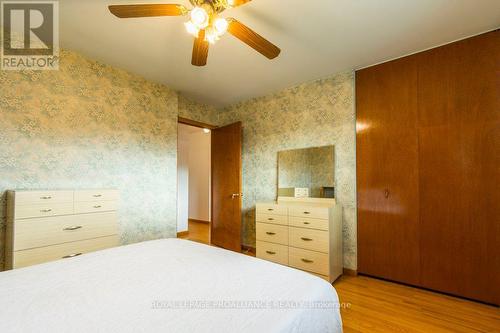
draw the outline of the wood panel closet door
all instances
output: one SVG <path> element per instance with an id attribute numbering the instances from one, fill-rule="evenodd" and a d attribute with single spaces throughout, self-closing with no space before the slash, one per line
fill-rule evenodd
<path id="1" fill-rule="evenodd" d="M 357 131 L 357 177 L 358 199 L 358 272 L 412 284 L 419 284 L 419 233 L 417 111 L 417 66 L 415 57 L 409 57 L 358 71 L 356 75 Z"/>
<path id="2" fill-rule="evenodd" d="M 421 286 L 491 303 L 500 304 L 500 114 L 500 31 L 495 31 L 419 54 L 419 80 L 418 90 L 419 112 L 419 143 L 421 243 Z"/>

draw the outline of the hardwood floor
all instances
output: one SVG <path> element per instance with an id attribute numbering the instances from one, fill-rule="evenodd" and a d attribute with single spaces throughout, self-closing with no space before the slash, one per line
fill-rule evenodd
<path id="1" fill-rule="evenodd" d="M 188 234 L 180 236 L 179 238 L 186 239 L 200 243 L 209 244 L 210 240 L 210 224 L 208 223 L 200 222 L 189 220 L 188 229 Z"/>
<path id="2" fill-rule="evenodd" d="M 372 278 L 361 276 L 352 277 L 344 275 L 334 284 L 343 305 L 341 311 L 344 329 L 344 333 L 352 333 L 367 332 L 374 333 L 383 332 L 428 333 L 451 332 L 457 333 L 470 332 L 500 332 L 500 312 L 499 308 L 402 285 Z M 202 243 L 209 244 L 209 223 L 189 221 L 189 234 L 179 238 L 183 238 Z"/>
<path id="3" fill-rule="evenodd" d="M 341 302 L 350 305 L 341 309 L 345 333 L 370 332 L 420 332 L 424 333 L 449 332 L 500 332 L 500 309 L 495 307 L 447 296 L 441 294 L 371 278 L 362 276 L 354 277 L 344 276 L 334 284 Z"/>

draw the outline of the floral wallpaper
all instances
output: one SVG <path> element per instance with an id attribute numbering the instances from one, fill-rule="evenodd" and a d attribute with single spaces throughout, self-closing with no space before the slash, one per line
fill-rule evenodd
<path id="1" fill-rule="evenodd" d="M 337 200 L 344 208 L 344 267 L 356 269 L 355 130 L 355 120 L 353 100 L 354 78 L 352 73 L 343 73 L 331 78 L 305 84 L 268 96 L 251 100 L 220 110 L 208 105 L 199 104 L 162 85 L 153 83 L 126 72 L 88 59 L 72 51 L 61 50 L 60 71 L 0 71 L 0 269 L 3 265 L 3 252 L 5 217 L 5 190 L 10 189 L 40 189 L 117 188 L 121 193 L 119 212 L 121 240 L 123 244 L 165 237 L 176 237 L 176 196 L 177 116 L 217 125 L 242 121 L 244 128 L 243 155 L 243 182 L 244 196 L 243 241 L 245 245 L 255 246 L 255 202 L 275 199 L 277 187 L 277 152 L 284 150 L 330 145 L 335 145 L 335 179 Z"/>
<path id="2" fill-rule="evenodd" d="M 244 197 L 243 201 L 244 215 L 242 223 L 243 227 L 243 241 L 245 245 L 255 246 L 255 203 L 263 201 L 270 201 L 276 199 L 277 183 L 277 157 L 279 151 L 300 148 L 335 145 L 335 174 L 336 196 L 343 209 L 344 268 L 356 269 L 356 189 L 354 79 L 354 74 L 350 72 L 340 74 L 331 78 L 303 84 L 272 95 L 243 102 L 227 108 L 219 114 L 220 124 L 227 124 L 237 121 L 243 121 L 243 187 Z"/>
<path id="3" fill-rule="evenodd" d="M 216 108 L 209 105 L 203 104 L 198 103 L 179 94 L 178 103 L 178 109 L 179 117 L 182 117 L 201 122 L 207 124 L 216 126 L 218 123 L 218 116 L 219 112 Z"/>
<path id="4" fill-rule="evenodd" d="M 122 243 L 128 243 L 151 239 L 176 236 L 176 167 L 178 99 L 177 93 L 162 85 L 152 83 L 123 71 L 87 59 L 73 52 L 62 51 L 60 71 L 0 71 L 0 195 L 2 199 L 0 206 L 0 224 L 5 225 L 5 189 L 32 189 L 115 188 L 121 191 L 119 217 Z M 3 260 L 3 227 L 0 247 Z"/>

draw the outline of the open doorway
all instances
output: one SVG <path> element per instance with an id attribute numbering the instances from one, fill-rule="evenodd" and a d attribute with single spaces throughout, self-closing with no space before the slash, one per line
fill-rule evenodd
<path id="1" fill-rule="evenodd" d="M 210 125 L 179 117 L 178 133 L 178 212 L 177 225 L 178 237 L 187 239 L 220 247 L 241 253 L 241 232 L 242 184 L 241 180 L 242 172 L 242 123 L 238 122 L 220 127 Z"/>
<path id="2" fill-rule="evenodd" d="M 177 229 L 178 237 L 207 244 L 210 244 L 211 202 L 211 137 L 210 133 L 213 126 L 189 121 L 179 121 L 178 128 L 178 163 L 177 167 L 178 187 L 178 204 Z"/>

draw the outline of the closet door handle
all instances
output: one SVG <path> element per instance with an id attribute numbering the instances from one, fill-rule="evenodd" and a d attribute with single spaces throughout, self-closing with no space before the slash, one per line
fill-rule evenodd
<path id="1" fill-rule="evenodd" d="M 82 226 L 73 226 L 65 228 L 62 230 L 66 231 L 70 231 L 77 230 L 83 228 Z"/>
<path id="2" fill-rule="evenodd" d="M 303 258 L 300 260 L 303 261 L 305 263 L 314 263 L 314 261 L 309 259 Z"/>
<path id="3" fill-rule="evenodd" d="M 385 189 L 384 192 L 384 197 L 387 199 L 389 197 L 390 193 L 388 189 Z"/>
<path id="4" fill-rule="evenodd" d="M 300 238 L 304 241 L 313 241 L 313 239 L 304 237 L 302 237 Z"/>
<path id="5" fill-rule="evenodd" d="M 76 253 L 68 255 L 62 257 L 63 259 L 70 258 L 71 258 L 82 255 L 82 253 Z"/>
<path id="6" fill-rule="evenodd" d="M 275 255 L 277 253 L 272 251 L 271 251 L 267 251 L 265 252 L 271 255 Z"/>
<path id="7" fill-rule="evenodd" d="M 266 232 L 267 235 L 276 235 L 276 233 L 272 232 Z"/>

